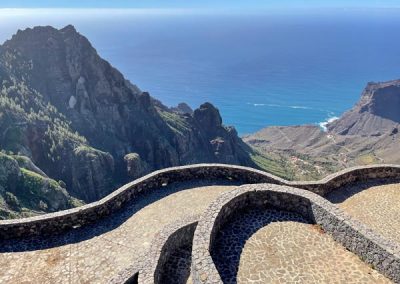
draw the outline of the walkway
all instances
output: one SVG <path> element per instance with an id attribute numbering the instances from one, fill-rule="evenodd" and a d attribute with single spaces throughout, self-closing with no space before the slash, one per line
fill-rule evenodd
<path id="1" fill-rule="evenodd" d="M 400 244 L 400 184 L 393 184 L 379 185 L 372 182 L 360 185 L 349 186 L 336 190 L 327 196 L 327 199 L 336 204 L 355 219 L 365 224 L 376 232 L 387 238 Z"/>
<path id="2" fill-rule="evenodd" d="M 0 257 L 0 283 L 99 283 L 105 283 L 123 269 L 139 260 L 149 247 L 155 234 L 165 226 L 188 215 L 199 214 L 221 193 L 232 189 L 237 186 L 231 183 L 210 181 L 191 183 L 180 183 L 156 190 L 142 197 L 138 202 L 111 216 L 93 225 L 72 231 L 60 236 L 47 239 L 32 239 L 0 243 L 1 252 Z"/>
<path id="3" fill-rule="evenodd" d="M 360 260 L 357 256 L 343 248 L 328 235 L 321 231 L 317 226 L 309 224 L 300 216 L 296 214 L 282 211 L 270 210 L 262 211 L 253 209 L 245 212 L 233 218 L 223 229 L 217 238 L 213 254 L 214 261 L 224 283 L 347 283 L 392 283 Z"/>

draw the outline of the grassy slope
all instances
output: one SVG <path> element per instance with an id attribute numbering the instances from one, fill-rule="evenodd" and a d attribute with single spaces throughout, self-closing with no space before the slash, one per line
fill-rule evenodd
<path id="1" fill-rule="evenodd" d="M 68 195 L 65 189 L 56 181 L 42 176 L 29 170 L 19 167 L 18 162 L 11 156 L 0 152 L 0 219 L 7 219 L 32 216 L 38 214 L 75 207 L 83 204 L 82 202 Z M 14 186 L 10 186 L 11 182 Z"/>

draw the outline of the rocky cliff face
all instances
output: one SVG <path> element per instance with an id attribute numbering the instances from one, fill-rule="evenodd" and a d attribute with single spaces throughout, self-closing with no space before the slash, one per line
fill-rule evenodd
<path id="1" fill-rule="evenodd" d="M 49 177 L 64 181 L 70 194 L 87 202 L 95 200 L 105 195 L 114 189 L 115 185 L 159 168 L 199 162 L 214 162 L 253 165 L 249 155 L 250 148 L 242 142 L 233 128 L 223 126 L 221 117 L 217 109 L 208 102 L 193 112 L 187 105 L 182 104 L 175 109 L 170 109 L 125 79 L 121 73 L 100 57 L 86 38 L 78 33 L 72 25 L 59 30 L 51 27 L 37 27 L 18 32 L 0 47 L 0 80 L 1 84 L 0 148 L 29 157 L 34 164 Z"/>
<path id="2" fill-rule="evenodd" d="M 315 125 L 309 125 L 282 127 L 268 127 L 243 139 L 262 153 L 277 153 L 281 159 L 287 161 L 287 171 L 292 172 L 295 179 L 315 179 L 320 178 L 332 172 L 351 166 L 378 163 L 400 163 L 400 138 L 399 134 L 400 122 L 400 80 L 379 83 L 369 83 L 364 90 L 358 103 L 350 110 L 337 120 L 327 125 L 327 132 Z"/>
<path id="3" fill-rule="evenodd" d="M 327 126 L 328 130 L 335 133 L 346 135 L 346 134 L 351 135 L 379 136 L 394 131 L 399 128 L 400 120 L 400 80 L 398 80 L 380 83 L 369 83 L 363 92 L 360 101 L 349 111 L 344 114 L 341 118 Z"/>

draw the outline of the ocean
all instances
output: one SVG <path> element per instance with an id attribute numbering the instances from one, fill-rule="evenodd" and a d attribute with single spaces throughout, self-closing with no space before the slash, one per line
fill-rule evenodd
<path id="1" fill-rule="evenodd" d="M 15 14 L 0 12 L 0 42 L 7 40 L 16 30 L 37 25 L 53 25 L 59 28 L 69 23 L 90 40 L 101 56 L 122 72 L 126 78 L 170 107 L 184 101 L 194 108 L 207 101 L 219 108 L 225 124 L 235 126 L 240 135 L 254 132 L 270 125 L 322 124 L 339 116 L 357 102 L 364 87 L 369 81 L 383 81 L 400 78 L 400 11 L 378 10 L 347 10 L 286 12 L 258 14 L 216 14 L 173 13 L 167 14 L 121 13 L 117 15 L 110 13 L 81 13 Z"/>

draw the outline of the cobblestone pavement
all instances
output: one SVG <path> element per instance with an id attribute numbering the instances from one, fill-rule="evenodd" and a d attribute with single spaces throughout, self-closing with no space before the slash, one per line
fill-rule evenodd
<path id="1" fill-rule="evenodd" d="M 352 217 L 368 226 L 376 232 L 387 238 L 400 244 L 400 184 L 393 184 L 379 185 L 372 183 L 367 183 L 369 184 L 345 187 L 333 192 L 327 197 L 331 202 L 335 203 Z"/>
<path id="2" fill-rule="evenodd" d="M 185 216 L 201 213 L 215 197 L 225 191 L 233 189 L 236 185 L 223 182 L 205 182 L 173 184 L 145 195 L 137 202 L 127 207 L 123 210 L 93 225 L 71 231 L 59 236 L 54 236 L 50 238 L 33 238 L 17 241 L 4 241 L 0 243 L 0 283 L 104 283 L 123 269 L 138 260 L 149 247 L 151 241 L 157 232 L 167 225 Z"/>
<path id="3" fill-rule="evenodd" d="M 289 212 L 270 210 L 256 210 L 252 209 L 234 217 L 222 230 L 217 237 L 212 256 L 224 283 L 356 283 L 392 283 L 360 260 L 357 256 L 350 252 L 334 241 L 331 237 L 320 230 L 318 226 L 309 224 L 300 216 Z"/>
<path id="4" fill-rule="evenodd" d="M 177 284 L 181 284 L 185 283 L 188 284 L 192 284 L 192 279 L 190 275 L 191 256 L 191 252 L 192 246 L 188 246 L 186 247 L 182 247 L 180 248 L 172 254 L 167 262 L 164 267 L 164 272 L 161 279 L 160 283 Z"/>

